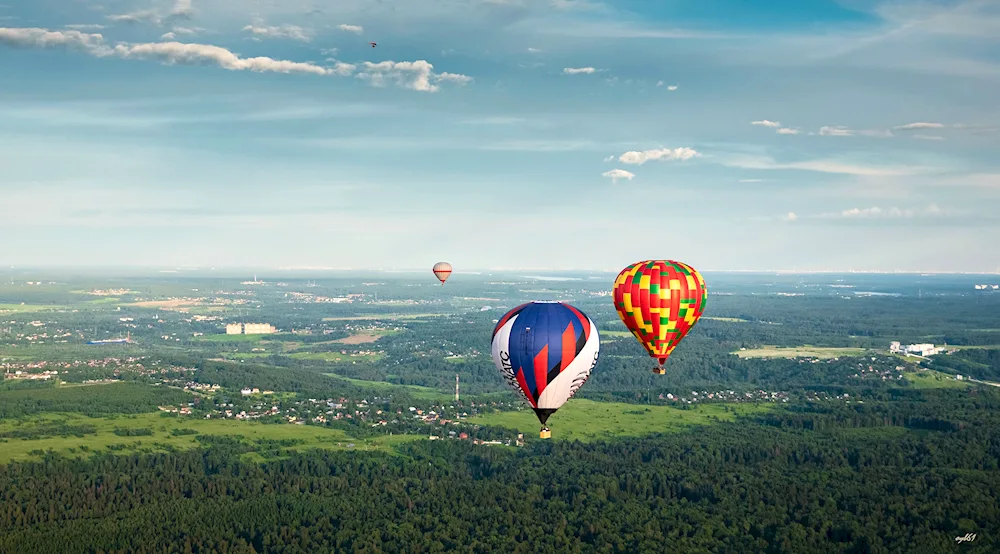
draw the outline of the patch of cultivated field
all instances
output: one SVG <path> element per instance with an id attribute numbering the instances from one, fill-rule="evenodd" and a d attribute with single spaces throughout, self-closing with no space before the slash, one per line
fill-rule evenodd
<path id="1" fill-rule="evenodd" d="M 681 431 L 695 425 L 706 425 L 722 421 L 733 420 L 737 415 L 754 413 L 774 408 L 774 404 L 703 404 L 684 410 L 668 406 L 647 406 L 621 403 L 599 402 L 583 399 L 572 399 L 550 417 L 547 423 L 554 439 L 587 441 L 625 436 L 639 436 L 644 434 Z M 500 412 L 470 418 L 469 422 L 516 429 L 528 436 L 536 436 L 541 426 L 533 411 L 525 407 L 524 411 Z"/>
<path id="2" fill-rule="evenodd" d="M 267 424 L 237 420 L 205 419 L 188 416 L 168 416 L 157 413 L 101 418 L 94 418 L 76 414 L 53 414 L 49 413 L 21 420 L 1 420 L 0 425 L 0 440 L 0 464 L 13 460 L 37 458 L 45 451 L 52 450 L 65 456 L 85 456 L 95 452 L 106 451 L 136 452 L 191 448 L 199 445 L 198 436 L 206 435 L 235 437 L 257 446 L 257 450 L 274 454 L 275 446 L 261 443 L 261 441 L 291 439 L 295 444 L 280 447 L 280 451 L 312 449 L 391 450 L 391 445 L 423 437 L 410 435 L 355 439 L 340 430 L 311 425 Z M 41 438 L 11 438 L 11 433 L 17 431 L 31 433 L 47 428 L 52 429 L 54 424 L 63 424 L 68 429 L 75 429 L 83 436 L 45 436 Z M 123 429 L 148 429 L 152 434 L 140 436 L 124 436 L 115 433 L 116 427 L 121 434 Z"/>
<path id="3" fill-rule="evenodd" d="M 867 351 L 863 348 L 841 347 L 819 347 L 807 345 L 799 347 L 788 347 L 764 346 L 760 348 L 743 350 L 732 352 L 742 358 L 794 358 L 803 357 L 823 359 L 842 357 L 862 356 Z"/>

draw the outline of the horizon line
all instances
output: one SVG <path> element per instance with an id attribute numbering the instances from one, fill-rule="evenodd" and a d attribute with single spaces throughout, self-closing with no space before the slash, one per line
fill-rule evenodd
<path id="1" fill-rule="evenodd" d="M 10 271 L 24 270 L 143 270 L 164 273 L 203 271 L 234 271 L 265 272 L 269 271 L 292 272 L 296 271 L 311 272 L 362 272 L 385 273 L 430 273 L 431 269 L 406 267 L 379 267 L 375 268 L 357 267 L 301 266 L 214 266 L 178 265 L 174 266 L 154 265 L 50 265 L 46 264 L 34 265 L 2 264 Z M 993 271 L 891 270 L 874 270 L 862 269 L 842 270 L 820 269 L 814 270 L 792 269 L 712 269 L 698 270 L 703 273 L 722 273 L 807 274 L 828 274 L 843 275 L 852 274 L 915 275 L 1000 275 L 1000 269 Z M 621 269 L 573 268 L 508 267 L 494 267 L 492 268 L 475 268 L 453 271 L 453 274 L 473 275 L 488 272 L 506 273 L 517 272 L 564 273 L 573 272 L 618 274 Z"/>

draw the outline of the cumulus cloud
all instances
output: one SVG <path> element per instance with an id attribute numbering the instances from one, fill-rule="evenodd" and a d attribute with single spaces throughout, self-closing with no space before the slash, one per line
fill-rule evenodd
<path id="1" fill-rule="evenodd" d="M 385 86 L 388 81 L 392 81 L 402 87 L 425 92 L 435 92 L 440 89 L 437 83 L 446 81 L 461 84 L 469 83 L 473 78 L 461 74 L 447 73 L 437 74 L 433 72 L 433 65 L 424 60 L 419 60 L 412 62 L 403 62 L 385 61 L 376 63 L 370 62 L 364 62 L 362 69 L 355 77 L 365 80 L 378 87 Z"/>
<path id="2" fill-rule="evenodd" d="M 673 149 L 667 148 L 642 151 L 630 151 L 623 154 L 618 158 L 621 163 L 641 165 L 648 161 L 660 160 L 665 161 L 675 160 L 684 161 L 701 155 L 696 151 L 687 147 L 680 147 Z"/>
<path id="3" fill-rule="evenodd" d="M 917 122 L 899 126 L 894 128 L 895 130 L 906 131 L 917 130 L 936 129 L 940 129 L 945 127 L 945 125 L 940 123 L 928 122 Z"/>
<path id="4" fill-rule="evenodd" d="M 764 120 L 752 121 L 751 123 L 752 125 L 761 126 L 772 128 L 776 128 L 781 127 L 781 122 L 766 120 Z"/>
<path id="5" fill-rule="evenodd" d="M 269 26 L 258 24 L 245 26 L 242 30 L 246 32 L 250 32 L 255 38 L 285 38 L 307 42 L 311 40 L 308 31 L 299 26 L 286 24 L 279 26 Z"/>
<path id="6" fill-rule="evenodd" d="M 300 73 L 323 75 L 332 74 L 332 70 L 315 64 L 272 59 L 268 57 L 242 58 L 227 49 L 212 45 L 167 42 L 163 43 L 120 44 L 113 47 L 113 54 L 124 59 L 149 59 L 159 61 L 166 64 L 213 65 L 229 70 L 245 70 L 257 72 Z"/>
<path id="7" fill-rule="evenodd" d="M 580 74 L 591 74 L 595 73 L 596 69 L 592 67 L 572 68 L 566 67 L 568 68 L 563 68 L 563 73 L 571 75 Z"/>
<path id="8" fill-rule="evenodd" d="M 677 85 L 671 85 L 667 87 L 668 92 L 669 91 L 675 91 L 679 88 L 678 87 Z"/>
<path id="9" fill-rule="evenodd" d="M 851 136 L 855 133 L 853 131 L 845 127 L 841 126 L 822 126 L 819 131 L 819 135 L 824 136 Z"/>
<path id="10" fill-rule="evenodd" d="M 784 220 L 789 221 L 794 221 L 798 219 L 798 216 L 793 212 L 788 212 L 788 213 L 784 218 Z"/>
<path id="11" fill-rule="evenodd" d="M 205 30 L 199 27 L 193 27 L 191 28 L 185 27 L 176 26 L 172 28 L 172 32 L 178 35 L 192 35 L 196 33 Z"/>
<path id="12" fill-rule="evenodd" d="M 779 128 L 775 133 L 782 135 L 797 135 L 801 133 L 798 129 L 786 128 Z"/>
<path id="13" fill-rule="evenodd" d="M 103 42 L 102 34 L 83 33 L 75 30 L 61 31 L 52 31 L 40 28 L 0 28 L 0 44 L 16 47 L 35 48 L 51 48 L 55 47 L 78 48 L 89 50 L 99 48 Z"/>
<path id="14" fill-rule="evenodd" d="M 347 76 L 354 74 L 358 66 L 334 60 L 332 68 L 315 64 L 274 59 L 269 57 L 243 58 L 228 49 L 211 45 L 170 41 L 170 32 L 163 37 L 170 42 L 146 43 L 119 43 L 112 47 L 105 45 L 102 35 L 82 33 L 74 30 L 58 31 L 36 28 L 0 28 L 0 44 L 17 47 L 49 48 L 53 47 L 76 48 L 98 57 L 118 57 L 124 59 L 141 59 L 158 61 L 165 64 L 212 65 L 229 70 Z M 438 90 L 440 83 L 466 84 L 474 80 L 468 76 L 450 72 L 435 73 L 431 64 L 424 60 L 411 62 L 397 62 L 389 61 L 378 63 L 365 62 L 363 70 L 356 75 L 376 86 L 384 86 L 386 82 L 392 81 L 403 87 L 418 91 L 433 92 Z"/>
<path id="15" fill-rule="evenodd" d="M 341 24 L 338 27 L 340 30 L 357 34 L 361 34 L 364 30 L 362 26 L 359 25 Z"/>
<path id="16" fill-rule="evenodd" d="M 602 173 L 602 176 L 611 179 L 613 183 L 617 183 L 618 179 L 632 180 L 636 175 L 626 170 L 618 169 L 614 169 L 609 171 Z"/>
<path id="17" fill-rule="evenodd" d="M 165 40 L 172 41 L 176 39 L 176 36 L 174 32 L 167 32 L 160 36 L 161 40 Z"/>

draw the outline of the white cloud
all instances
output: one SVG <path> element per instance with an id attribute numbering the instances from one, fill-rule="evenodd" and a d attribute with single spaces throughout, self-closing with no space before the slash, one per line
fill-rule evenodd
<path id="1" fill-rule="evenodd" d="M 213 65 L 230 70 L 348 76 L 354 73 L 357 67 L 351 64 L 336 61 L 333 67 L 325 67 L 316 64 L 273 59 L 269 57 L 243 58 L 229 50 L 221 47 L 203 44 L 170 42 L 148 43 L 119 43 L 112 48 L 104 44 L 102 35 L 82 33 L 78 31 L 52 31 L 36 28 L 0 28 L 0 43 L 11 46 L 40 48 L 55 47 L 80 48 L 94 56 L 103 57 L 113 56 L 125 59 L 144 59 L 155 60 L 165 64 Z M 464 84 L 471 82 L 472 78 L 465 75 L 445 72 L 438 74 L 433 72 L 433 66 L 424 60 L 411 62 L 397 62 L 389 61 L 378 63 L 364 62 L 364 70 L 356 76 L 369 81 L 374 85 L 383 86 L 387 80 L 392 80 L 404 87 L 420 91 L 433 92 L 438 90 L 438 83 L 446 82 Z"/>
<path id="2" fill-rule="evenodd" d="M 767 157 L 737 155 L 719 159 L 719 163 L 726 166 L 750 169 L 785 169 L 813 171 L 826 173 L 873 177 L 886 177 L 910 175 L 927 172 L 928 168 L 913 165 L 893 167 L 882 167 L 862 165 L 856 163 L 825 159 L 788 163 L 778 163 Z"/>
<path id="3" fill-rule="evenodd" d="M 426 92 L 436 92 L 439 88 L 436 82 L 448 81 L 463 84 L 470 82 L 471 78 L 465 75 L 449 73 L 434 74 L 433 65 L 424 60 L 418 60 L 413 62 L 403 62 L 385 61 L 377 63 L 369 62 L 364 62 L 363 68 L 355 77 L 369 81 L 373 86 L 382 87 L 390 80 L 405 88 Z"/>
<path id="4" fill-rule="evenodd" d="M 858 133 L 865 136 L 880 138 L 888 138 L 895 137 L 891 130 L 882 130 L 874 129 L 872 130 L 862 130 Z"/>
<path id="5" fill-rule="evenodd" d="M 107 19 L 114 22 L 130 23 L 149 22 L 158 25 L 162 23 L 163 17 L 157 12 L 153 10 L 142 10 L 129 13 L 107 16 Z"/>
<path id="6" fill-rule="evenodd" d="M 615 159 L 615 155 L 611 154 L 613 155 L 610 155 L 605 158 L 604 157 L 604 162 L 609 162 L 614 160 Z"/>
<path id="7" fill-rule="evenodd" d="M 361 34 L 364 30 L 362 26 L 356 25 L 345 24 L 341 24 L 337 26 L 340 30 L 357 34 Z"/>
<path id="8" fill-rule="evenodd" d="M 195 65 L 204 64 L 213 65 L 230 70 L 245 70 L 257 72 L 301 73 L 323 75 L 333 74 L 333 70 L 313 64 L 274 59 L 267 57 L 241 58 L 236 54 L 222 47 L 200 44 L 188 44 L 173 42 L 163 43 L 125 44 L 115 45 L 113 55 L 127 59 L 153 59 L 169 65 L 174 64 L 188 64 Z"/>
<path id="9" fill-rule="evenodd" d="M 911 138 L 922 140 L 929 140 L 936 141 L 945 140 L 940 136 L 920 134 L 914 134 Z"/>
<path id="10" fill-rule="evenodd" d="M 940 123 L 926 122 L 917 122 L 899 126 L 894 128 L 895 130 L 906 131 L 915 130 L 936 129 L 940 129 L 945 127 L 945 125 Z"/>
<path id="11" fill-rule="evenodd" d="M 855 133 L 853 131 L 845 127 L 841 126 L 822 126 L 819 131 L 819 135 L 824 136 L 851 136 Z"/>
<path id="12" fill-rule="evenodd" d="M 255 37 L 272 38 L 285 38 L 307 42 L 311 40 L 309 32 L 301 27 L 294 25 L 285 24 L 280 26 L 250 25 L 245 26 L 242 30 L 249 32 Z"/>
<path id="13" fill-rule="evenodd" d="M 641 165 L 648 161 L 661 160 L 666 161 L 675 160 L 684 161 L 701 155 L 698 152 L 688 147 L 680 147 L 673 149 L 666 148 L 641 151 L 630 151 L 623 154 L 618 158 L 621 163 Z"/>
<path id="14" fill-rule="evenodd" d="M 797 135 L 801 133 L 798 129 L 786 128 L 779 128 L 775 133 L 782 135 Z"/>
<path id="15" fill-rule="evenodd" d="M 787 221 L 794 221 L 798 219 L 798 216 L 793 212 L 788 212 L 788 214 L 783 218 Z"/>
<path id="16" fill-rule="evenodd" d="M 592 67 L 574 68 L 568 68 L 563 68 L 563 73 L 571 75 L 580 74 L 591 74 L 595 73 L 596 69 Z"/>
<path id="17" fill-rule="evenodd" d="M 741 179 L 737 182 L 742 183 L 756 183 L 763 182 L 763 180 L 761 179 Z"/>
<path id="18" fill-rule="evenodd" d="M 903 218 L 926 217 L 938 217 L 946 214 L 937 206 L 933 204 L 924 209 L 901 209 L 896 207 L 884 208 L 877 207 L 863 208 L 854 208 L 841 211 L 839 214 L 824 214 L 820 217 L 861 218 Z"/>
<path id="19" fill-rule="evenodd" d="M 671 85 L 667 87 L 668 92 L 669 91 L 674 91 L 678 90 L 678 86 L 676 85 Z"/>
<path id="20" fill-rule="evenodd" d="M 194 12 L 192 8 L 192 0 L 175 0 L 174 5 L 170 13 L 171 16 L 183 18 L 189 18 L 193 16 Z"/>
<path id="21" fill-rule="evenodd" d="M 190 27 L 192 28 L 176 26 L 172 28 L 172 32 L 178 35 L 192 35 L 196 33 L 205 30 L 199 27 Z"/>
<path id="22" fill-rule="evenodd" d="M 105 29 L 105 25 L 95 24 L 71 24 L 69 25 L 65 25 L 66 28 L 71 29 L 83 31 L 86 30 L 101 30 Z"/>
<path id="23" fill-rule="evenodd" d="M 602 177 L 606 177 L 611 179 L 613 183 L 617 183 L 618 179 L 632 180 L 636 175 L 626 170 L 618 169 L 614 169 L 609 171 L 602 173 Z"/>
<path id="24" fill-rule="evenodd" d="M 752 121 L 751 123 L 752 125 L 761 126 L 772 128 L 776 128 L 781 127 L 781 122 L 766 120 L 764 120 Z"/>
<path id="25" fill-rule="evenodd" d="M 539 53 L 542 51 L 536 48 L 528 47 L 527 50 L 527 52 L 532 53 Z"/>
<path id="26" fill-rule="evenodd" d="M 17 47 L 49 48 L 54 47 L 61 47 L 91 49 L 99 47 L 103 42 L 103 36 L 99 34 L 82 33 L 74 30 L 62 31 L 51 31 L 47 29 L 35 28 L 0 28 L 0 44 Z"/>
<path id="27" fill-rule="evenodd" d="M 165 40 L 172 41 L 176 39 L 176 36 L 174 32 L 167 32 L 160 36 L 161 40 Z"/>
<path id="28" fill-rule="evenodd" d="M 656 83 L 656 87 L 660 87 L 664 86 L 664 81 L 661 80 Z"/>

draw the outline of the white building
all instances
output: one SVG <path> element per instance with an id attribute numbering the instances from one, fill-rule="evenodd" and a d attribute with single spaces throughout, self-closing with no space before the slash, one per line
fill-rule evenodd
<path id="1" fill-rule="evenodd" d="M 226 324 L 226 335 L 237 335 L 243 333 L 243 325 L 239 323 L 235 323 L 231 324 Z"/>
<path id="2" fill-rule="evenodd" d="M 940 348 L 928 343 L 903 345 L 898 341 L 894 341 L 890 343 L 890 353 L 907 354 L 912 354 L 925 357 L 937 354 L 943 352 L 945 348 Z"/>
<path id="3" fill-rule="evenodd" d="M 244 334 L 250 335 L 265 334 L 272 334 L 276 332 L 276 328 L 272 325 L 264 323 L 246 323 L 244 326 Z"/>

